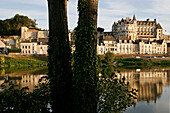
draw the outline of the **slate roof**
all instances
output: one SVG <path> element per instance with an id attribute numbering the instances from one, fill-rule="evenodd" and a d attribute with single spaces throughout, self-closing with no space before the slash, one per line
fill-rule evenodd
<path id="1" fill-rule="evenodd" d="M 162 29 L 161 25 L 158 23 L 157 25 L 157 29 Z"/>

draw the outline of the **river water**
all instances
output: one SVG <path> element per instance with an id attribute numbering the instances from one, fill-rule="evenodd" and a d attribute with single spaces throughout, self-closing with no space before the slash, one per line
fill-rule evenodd
<path id="1" fill-rule="evenodd" d="M 126 77 L 125 82 L 129 82 L 129 90 L 133 89 L 137 89 L 138 90 L 137 95 L 137 99 L 134 99 L 134 105 L 133 105 L 125 110 L 124 113 L 170 113 L 170 68 L 153 68 L 151 69 L 117 69 L 121 72 L 116 74 L 118 78 Z M 8 71 L 11 69 L 1 69 L 0 72 L 0 85 L 6 80 L 8 80 L 18 85 L 16 88 L 20 89 L 26 86 L 30 87 L 29 88 L 28 92 L 32 92 L 36 87 L 35 86 L 39 87 L 39 82 L 38 82 L 40 78 L 47 75 L 47 68 L 43 69 L 38 70 L 40 71 L 32 71 L 30 72 L 28 68 L 26 72 L 24 69 L 19 69 L 22 71 L 16 71 L 18 70 L 12 71 Z M 0 89 L 1 92 L 4 89 Z"/>

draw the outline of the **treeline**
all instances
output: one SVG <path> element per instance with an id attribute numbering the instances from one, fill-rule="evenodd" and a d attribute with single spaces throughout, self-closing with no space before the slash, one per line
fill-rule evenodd
<path id="1" fill-rule="evenodd" d="M 26 16 L 21 15 L 17 14 L 15 16 L 9 19 L 4 20 L 0 20 L 0 34 L 1 36 L 4 35 L 8 36 L 13 35 L 20 35 L 21 33 L 20 31 L 22 26 L 31 27 L 35 28 L 37 24 L 36 25 L 36 20 L 34 20 L 36 19 L 32 20 Z"/>

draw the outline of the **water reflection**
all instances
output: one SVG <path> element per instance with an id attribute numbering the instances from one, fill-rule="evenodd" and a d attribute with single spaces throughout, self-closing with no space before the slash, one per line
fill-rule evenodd
<path id="1" fill-rule="evenodd" d="M 168 99 L 170 94 L 169 95 L 170 89 L 170 68 L 148 69 L 138 69 L 134 70 L 122 69 L 118 69 L 116 70 L 112 67 L 108 67 L 102 72 L 108 75 L 112 75 L 114 72 L 118 79 L 122 79 L 123 77 L 127 78 L 125 80 L 125 84 L 129 83 L 128 89 L 130 92 L 133 88 L 134 89 L 138 90 L 137 95 L 137 99 L 133 98 L 133 100 L 135 103 L 133 107 L 129 107 L 125 112 L 126 113 L 143 113 L 144 108 L 145 109 L 145 113 L 149 113 L 151 112 L 158 113 L 162 112 L 163 113 L 168 113 L 169 109 L 169 104 L 170 104 Z M 25 72 L 25 69 L 20 69 L 24 71 L 16 71 L 18 70 L 11 71 L 7 71 L 13 69 L 1 69 L 0 72 L 1 72 L 0 79 L 0 85 L 4 83 L 5 79 L 18 85 L 16 88 L 21 89 L 24 87 L 28 86 L 29 88 L 28 92 L 32 92 L 35 89 L 39 87 L 39 82 L 38 82 L 41 77 L 46 76 L 47 70 L 46 68 L 43 72 L 41 68 L 39 72 L 37 68 L 36 71 L 31 71 L 28 68 L 29 72 Z M 109 97 L 103 93 L 101 97 L 107 96 L 108 102 L 109 103 L 103 102 L 107 104 L 112 102 L 111 99 L 114 100 L 117 98 L 116 95 L 117 93 L 114 93 L 115 89 L 118 93 L 116 85 L 112 88 L 112 90 L 108 89 L 109 93 L 113 91 L 113 93 L 110 93 L 112 97 L 112 98 Z M 110 87 L 113 84 L 111 79 L 110 81 L 109 79 L 109 83 Z M 108 105 L 104 107 L 108 109 L 108 113 L 109 112 Z M 108 82 L 107 80 L 107 84 L 103 84 L 108 87 Z M 99 76 L 102 76 L 100 72 Z M 105 90 L 105 92 L 107 91 L 103 88 L 102 90 Z M 113 102 L 112 104 L 112 109 L 113 107 Z M 0 89 L 1 92 L 3 90 L 1 89 Z M 120 72 L 116 72 L 119 71 L 121 72 L 119 73 Z M 113 70 L 111 71 L 108 70 Z"/>
<path id="2" fill-rule="evenodd" d="M 117 74 L 119 79 L 123 78 L 124 76 L 126 79 L 125 83 L 126 82 L 129 82 L 129 88 L 127 89 L 131 90 L 133 88 L 138 90 L 137 97 L 138 99 L 135 101 L 147 101 L 149 103 L 150 100 L 154 100 L 155 104 L 158 97 L 159 98 L 161 95 L 163 91 L 163 86 L 165 86 L 169 84 L 168 74 L 168 70 L 163 69 L 155 70 L 141 70 L 137 69 L 139 70 L 132 70 L 122 71 L 119 73 L 115 73 Z"/>
<path id="3" fill-rule="evenodd" d="M 9 73 L 7 70 L 5 74 L 5 70 L 4 68 L 0 70 L 2 71 L 0 72 L 3 72 L 0 76 L 0 85 L 5 84 L 3 85 L 9 86 L 9 83 L 10 83 L 14 84 L 16 89 L 21 89 L 28 86 L 29 90 L 26 91 L 31 92 L 33 92 L 33 90 L 39 88 L 40 82 L 39 84 L 39 80 L 41 79 L 41 77 L 47 76 L 47 71 L 46 67 L 42 72 L 42 68 L 40 68 L 40 71 L 37 71 L 38 70 L 37 68 L 35 73 L 35 71 L 26 72 L 24 71 L 25 72 L 21 71 L 16 73 L 16 72 Z M 10 81 L 7 83 L 4 84 L 5 81 Z M 0 87 L 0 91 L 3 91 L 2 87 L 1 89 Z"/>
<path id="4" fill-rule="evenodd" d="M 137 95 L 137 99 L 134 100 L 135 104 L 134 107 L 136 107 L 136 108 L 131 107 L 127 109 L 128 110 L 124 113 L 142 113 L 142 112 L 145 108 L 145 113 L 149 113 L 152 112 L 157 113 L 161 112 L 168 113 L 169 109 L 169 106 L 170 102 L 166 100 L 168 100 L 168 98 L 163 98 L 168 96 L 170 91 L 170 68 L 165 68 L 167 69 L 161 68 L 163 69 L 149 69 L 125 70 L 120 70 L 120 73 L 115 73 L 117 74 L 119 79 L 120 79 L 125 76 L 126 80 L 125 82 L 129 82 L 129 86 L 128 88 L 129 90 L 136 89 L 138 90 Z M 164 103 L 165 104 L 160 104 L 160 103 Z M 146 106 L 150 106 L 151 107 L 146 107 Z M 165 90 L 166 88 L 166 92 Z M 136 106 L 137 104 L 137 107 Z M 158 111 L 160 112 L 157 112 Z"/>

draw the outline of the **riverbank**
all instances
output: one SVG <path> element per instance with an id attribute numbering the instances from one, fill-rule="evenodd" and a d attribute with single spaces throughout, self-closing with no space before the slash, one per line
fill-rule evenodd
<path id="1" fill-rule="evenodd" d="M 125 59 L 120 59 L 117 64 L 118 67 L 151 67 L 155 66 L 166 67 L 170 67 L 170 60 L 166 60 L 160 59 L 162 60 L 156 59 L 144 59 L 130 58 L 123 58 Z"/>
<path id="2" fill-rule="evenodd" d="M 0 56 L 0 66 L 2 67 L 6 67 L 21 66 L 47 66 L 47 57 L 43 56 L 31 56 L 19 57 L 5 56 Z"/>

